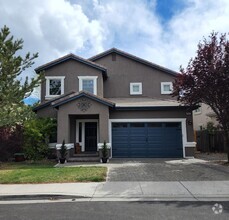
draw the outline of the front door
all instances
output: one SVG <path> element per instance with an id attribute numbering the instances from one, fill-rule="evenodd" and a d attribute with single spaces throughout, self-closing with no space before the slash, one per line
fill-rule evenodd
<path id="1" fill-rule="evenodd" d="M 97 151 L 97 122 L 85 122 L 85 151 L 90 152 L 88 151 L 93 152 Z"/>

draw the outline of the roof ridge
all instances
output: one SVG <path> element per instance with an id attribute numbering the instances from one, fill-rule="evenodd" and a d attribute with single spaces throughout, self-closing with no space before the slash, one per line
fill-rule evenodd
<path id="1" fill-rule="evenodd" d="M 155 68 L 166 71 L 167 72 L 173 75 L 177 75 L 179 73 L 175 71 L 160 65 L 154 63 L 145 59 L 141 58 L 137 56 L 124 51 L 114 47 L 110 49 L 96 55 L 89 58 L 87 59 L 93 61 L 94 61 L 109 54 L 113 52 L 115 52 L 119 54 L 127 57 L 138 61 L 144 64 L 152 66 Z"/>
<path id="2" fill-rule="evenodd" d="M 85 91 L 79 91 L 81 92 L 76 92 L 68 95 L 68 98 L 67 96 L 60 99 L 61 100 L 54 101 L 50 104 L 54 107 L 58 106 L 65 103 L 65 102 L 72 101 L 69 99 L 73 99 L 78 97 L 76 96 L 85 95 L 87 97 L 97 100 L 99 100 L 109 104 L 109 105 L 113 106 L 115 103 L 109 100 L 104 98 L 90 93 Z"/>
<path id="3" fill-rule="evenodd" d="M 80 61 L 80 60 L 86 63 L 90 63 L 93 66 L 98 67 L 103 70 L 106 71 L 106 67 L 102 65 L 92 61 L 84 58 L 80 56 L 76 55 L 72 53 L 68 53 L 70 54 L 67 54 L 63 56 L 53 60 L 47 63 L 37 67 L 36 69 L 35 67 L 35 72 L 37 72 L 37 73 L 50 66 L 52 66 L 62 61 L 63 59 L 63 61 L 69 58 L 69 59 L 72 58 Z"/>

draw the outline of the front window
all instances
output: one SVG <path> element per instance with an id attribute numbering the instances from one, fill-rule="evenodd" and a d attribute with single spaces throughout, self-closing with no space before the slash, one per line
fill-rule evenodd
<path id="1" fill-rule="evenodd" d="M 48 76 L 44 78 L 46 78 L 46 98 L 51 98 L 56 97 L 60 95 L 64 94 L 64 78 L 66 77 L 62 77 L 56 76 L 57 77 Z"/>
<path id="2" fill-rule="evenodd" d="M 96 95 L 97 95 L 97 76 L 80 76 L 78 77 L 79 79 L 79 91 L 83 91 L 82 90 L 93 94 Z"/>
<path id="3" fill-rule="evenodd" d="M 142 95 L 142 83 L 130 83 L 130 95 Z"/>
<path id="4" fill-rule="evenodd" d="M 173 87 L 172 82 L 161 82 L 161 94 L 171 94 L 173 89 Z"/>
<path id="5" fill-rule="evenodd" d="M 94 80 L 90 79 L 83 79 L 82 82 L 82 90 L 92 93 L 94 93 Z"/>

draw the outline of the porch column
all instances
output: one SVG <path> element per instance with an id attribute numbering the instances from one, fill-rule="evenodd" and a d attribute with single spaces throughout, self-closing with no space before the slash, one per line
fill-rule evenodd
<path id="1" fill-rule="evenodd" d="M 102 115 L 100 112 L 99 119 L 99 143 L 103 143 L 105 140 L 108 144 L 109 140 L 109 128 L 108 124 L 109 120 L 109 109 L 107 108 L 103 111 Z"/>
<path id="2" fill-rule="evenodd" d="M 69 143 L 70 139 L 70 126 L 69 122 L 70 122 L 68 114 L 66 114 L 62 111 L 58 111 L 57 124 L 57 140 L 58 144 L 62 143 L 64 139 L 65 141 L 65 143 Z"/>

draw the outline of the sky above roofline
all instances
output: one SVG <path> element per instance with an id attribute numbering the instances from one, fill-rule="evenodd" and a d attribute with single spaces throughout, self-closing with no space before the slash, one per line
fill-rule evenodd
<path id="1" fill-rule="evenodd" d="M 32 52 L 39 52 L 39 57 L 32 69 L 26 72 L 25 75 L 34 76 L 34 68 L 70 53 L 87 58 L 114 47 L 140 57 L 156 64 L 178 71 L 180 66 L 186 66 L 190 58 L 195 56 L 198 42 L 209 35 L 212 31 L 225 32 L 229 30 L 229 0 L 209 0 L 207 1 L 199 0 L 91 0 L 9 0 L 1 2 L 0 13 L 0 28 L 7 24 L 15 38 L 24 38 L 24 49 L 22 55 L 28 51 Z"/>

